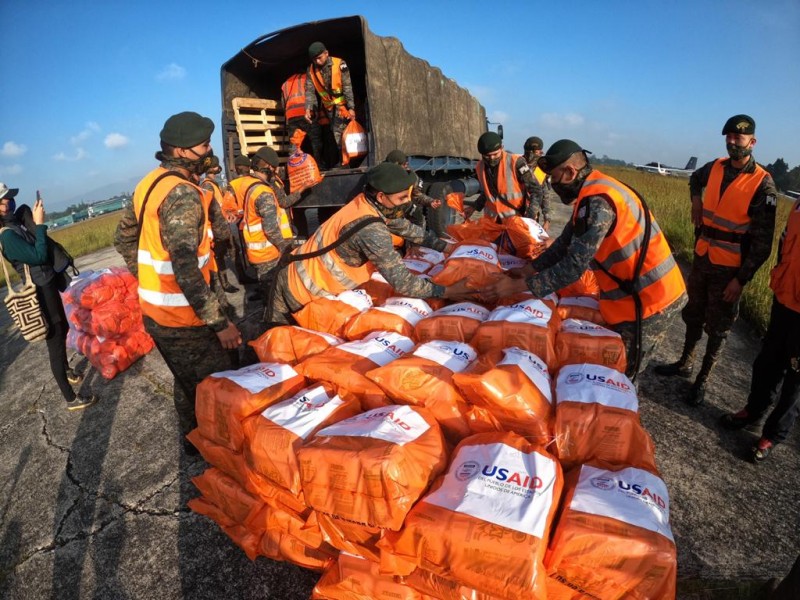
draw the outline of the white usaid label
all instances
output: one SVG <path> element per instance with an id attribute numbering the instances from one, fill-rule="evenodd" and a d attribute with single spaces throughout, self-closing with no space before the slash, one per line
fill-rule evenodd
<path id="1" fill-rule="evenodd" d="M 466 343 L 451 341 L 434 340 L 421 345 L 414 350 L 413 355 L 433 361 L 455 373 L 460 373 L 477 358 L 477 354 L 476 350 Z"/>
<path id="2" fill-rule="evenodd" d="M 345 403 L 337 394 L 330 395 L 322 385 L 304 389 L 292 398 L 269 407 L 262 412 L 261 416 L 290 431 L 302 439 L 306 439 L 309 434 L 329 417 L 338 408 Z"/>
<path id="3" fill-rule="evenodd" d="M 376 310 L 389 313 L 398 316 L 413 326 L 417 324 L 422 319 L 432 314 L 433 310 L 427 302 L 421 299 L 401 297 L 393 297 L 388 299 L 381 307 L 376 307 Z"/>
<path id="4" fill-rule="evenodd" d="M 340 345 L 343 341 L 343 340 L 331 334 L 326 333 L 297 326 L 292 326 L 292 330 L 293 329 L 316 335 L 322 338 L 332 346 Z"/>
<path id="5" fill-rule="evenodd" d="M 259 363 L 237 370 L 226 371 L 214 373 L 210 376 L 218 378 L 225 378 L 233 382 L 253 394 L 257 394 L 269 387 L 276 385 L 293 377 L 298 376 L 297 372 L 289 365 L 276 363 Z"/>
<path id="6" fill-rule="evenodd" d="M 558 302 L 558 306 L 571 307 L 578 307 L 599 310 L 599 302 L 596 298 L 589 296 L 578 296 L 574 297 L 563 297 Z"/>
<path id="7" fill-rule="evenodd" d="M 454 316 L 465 317 L 480 321 L 486 320 L 490 313 L 489 309 L 477 304 L 470 302 L 462 302 L 452 305 L 446 306 L 432 313 L 431 317 L 446 316 Z"/>
<path id="8" fill-rule="evenodd" d="M 382 283 L 388 284 L 388 281 L 377 271 L 376 271 L 371 275 L 370 279 L 377 282 Z"/>
<path id="9" fill-rule="evenodd" d="M 505 270 L 516 269 L 521 268 L 527 265 L 529 261 L 525 259 L 516 257 L 516 256 L 505 254 L 499 254 L 498 259 L 500 266 Z"/>
<path id="10" fill-rule="evenodd" d="M 540 224 L 531 218 L 521 217 L 521 219 L 526 228 L 528 233 L 535 242 L 540 242 L 549 239 L 549 235 Z"/>
<path id="11" fill-rule="evenodd" d="M 416 250 L 422 259 L 434 265 L 444 262 L 445 258 L 444 253 L 430 248 L 419 246 Z"/>
<path id="12" fill-rule="evenodd" d="M 368 437 L 394 443 L 401 446 L 415 440 L 430 429 L 430 425 L 410 406 L 391 405 L 369 411 L 330 426 L 318 432 L 318 436 L 337 436 Z"/>
<path id="13" fill-rule="evenodd" d="M 532 299 L 519 302 L 509 306 L 500 306 L 494 309 L 488 317 L 487 321 L 504 321 L 536 325 L 542 327 L 547 327 L 552 317 L 552 309 L 540 299 Z"/>
<path id="14" fill-rule="evenodd" d="M 416 344 L 409 338 L 397 333 L 385 331 L 381 332 L 373 332 L 362 340 L 353 342 L 343 343 L 336 348 L 370 360 L 379 366 L 384 366 L 411 351 Z"/>
<path id="15" fill-rule="evenodd" d="M 371 298 L 367 292 L 361 289 L 355 289 L 353 290 L 347 290 L 337 295 L 336 299 L 362 312 L 367 310 L 372 307 L 373 303 Z"/>
<path id="16" fill-rule="evenodd" d="M 596 337 L 610 337 L 621 338 L 620 334 L 589 321 L 569 318 L 563 321 L 561 325 L 561 331 L 565 333 L 586 335 Z"/>
<path id="17" fill-rule="evenodd" d="M 626 468 L 619 471 L 608 471 L 587 465 L 583 465 L 572 501 L 569 506 L 570 510 L 611 518 L 658 533 L 674 542 L 669 522 L 669 499 L 666 486 L 661 479 L 644 470 L 633 468 Z"/>
<path id="18" fill-rule="evenodd" d="M 505 444 L 497 443 L 474 446 L 464 446 L 454 458 L 441 486 L 437 490 L 422 498 L 425 502 L 461 513 L 504 527 L 542 538 L 553 501 L 552 493 L 557 471 L 556 462 L 536 452 L 526 454 Z"/>
<path id="19" fill-rule="evenodd" d="M 504 358 L 495 366 L 510 365 L 518 366 L 526 376 L 546 398 L 551 405 L 552 399 L 551 378 L 548 370 L 545 364 L 537 355 L 517 347 L 511 347 L 503 350 Z"/>
<path id="20" fill-rule="evenodd" d="M 556 395 L 557 403 L 567 401 L 585 403 L 596 403 L 606 406 L 620 408 L 638 412 L 638 400 L 633 383 L 622 373 L 610 368 L 598 365 L 583 363 L 585 364 L 562 365 L 559 371 L 556 388 Z"/>
<path id="21" fill-rule="evenodd" d="M 420 274 L 424 273 L 430 269 L 434 265 L 424 260 L 415 259 L 411 258 L 404 258 L 403 262 L 407 268 L 413 272 Z"/>
<path id="22" fill-rule="evenodd" d="M 368 151 L 368 147 L 366 133 L 362 132 L 357 132 L 353 133 L 348 133 L 344 138 L 345 146 L 346 150 L 349 155 L 355 155 L 366 154 Z"/>
<path id="23" fill-rule="evenodd" d="M 440 263 L 431 268 L 426 275 L 427 275 L 427 279 L 428 278 L 434 277 L 443 271 L 445 263 Z"/>
<path id="24" fill-rule="evenodd" d="M 447 261 L 455 259 L 466 258 L 478 260 L 495 265 L 499 266 L 498 256 L 496 251 L 493 247 L 480 245 L 468 244 L 462 244 L 453 251 Z"/>

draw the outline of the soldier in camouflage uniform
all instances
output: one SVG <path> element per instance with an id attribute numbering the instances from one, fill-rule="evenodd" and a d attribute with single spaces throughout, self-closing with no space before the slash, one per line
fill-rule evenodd
<path id="1" fill-rule="evenodd" d="M 523 278 L 504 277 L 484 291 L 484 298 L 490 302 L 529 290 L 536 298 L 542 298 L 578 280 L 587 269 L 598 268 L 595 258 L 601 246 L 615 229 L 620 230 L 616 222 L 616 213 L 612 201 L 604 195 L 585 195 L 581 199 L 573 218 L 565 226 L 561 234 L 547 250 L 517 274 Z M 590 173 L 600 174 L 592 168 L 584 150 L 572 140 L 561 140 L 552 145 L 539 164 L 553 179 L 553 188 L 564 204 L 570 205 L 578 199 Z M 671 323 L 687 301 L 682 279 L 673 291 L 674 300 L 657 312 L 641 321 L 642 338 L 638 372 L 635 367 L 637 323 L 632 319 L 609 326 L 623 337 L 628 358 L 628 376 L 633 378 L 647 366 L 646 357 L 664 337 Z M 651 242 L 655 237 L 659 226 L 652 220 Z M 611 177 L 601 174 L 606 181 L 615 182 Z M 565 181 L 570 171 L 573 177 L 569 182 Z M 670 265 L 677 269 L 670 254 Z"/>
<path id="2" fill-rule="evenodd" d="M 696 348 L 704 329 L 709 337 L 701 368 L 686 400 L 689 404 L 698 405 L 704 401 L 707 381 L 722 352 L 726 338 L 738 315 L 740 298 L 744 287 L 770 255 L 773 241 L 777 192 L 771 176 L 752 158 L 752 149 L 756 142 L 754 120 L 746 115 L 736 115 L 728 120 L 723 128 L 729 158 L 713 160 L 691 174 L 689 182 L 693 221 L 697 243 L 688 283 L 689 301 L 682 315 L 687 327 L 683 353 L 677 362 L 656 367 L 656 372 L 665 376 L 678 375 L 687 377 L 692 374 Z M 748 216 L 739 224 L 720 218 L 720 212 L 738 206 Z M 729 255 L 736 256 L 735 260 L 720 260 L 715 254 L 715 245 Z M 717 172 L 718 189 L 708 190 L 712 172 Z M 724 200 L 711 207 L 706 201 L 712 196 Z"/>
<path id="3" fill-rule="evenodd" d="M 223 290 L 228 293 L 237 293 L 239 289 L 228 281 L 226 270 L 226 256 L 230 256 L 235 265 L 234 249 L 229 223 L 222 212 L 223 192 L 216 180 L 221 170 L 219 159 L 215 156 L 211 156 L 211 165 L 201 180 L 200 187 L 212 193 L 214 197 L 212 204 L 216 206 L 213 211 L 209 209 L 209 216 L 214 237 L 213 245 L 218 277 Z"/>
<path id="4" fill-rule="evenodd" d="M 415 182 L 411 190 L 411 197 L 412 207 L 406 216 L 409 221 L 425 230 L 425 208 L 438 209 L 442 204 L 442 200 L 433 198 L 424 193 L 422 180 L 410 169 L 408 158 L 405 153 L 398 149 L 395 149 L 388 154 L 385 161 L 397 164 L 401 166 L 415 177 Z"/>
<path id="5" fill-rule="evenodd" d="M 541 205 L 538 221 L 546 231 L 549 231 L 550 223 L 550 200 L 549 195 L 552 193 L 547 176 L 541 169 L 537 167 L 538 161 L 543 153 L 543 140 L 535 135 L 527 139 L 524 144 L 524 157 L 536 180 L 542 186 L 543 190 Z"/>
<path id="6" fill-rule="evenodd" d="M 166 277 L 174 277 L 186 303 L 169 303 L 158 308 L 163 315 L 176 311 L 176 322 L 181 322 L 178 311 L 185 313 L 187 305 L 203 325 L 187 326 L 171 326 L 160 323 L 149 316 L 143 302 L 144 328 L 153 338 L 174 378 L 174 401 L 182 437 L 196 427 L 195 404 L 195 390 L 200 381 L 212 373 L 233 368 L 237 363 L 236 352 L 242 341 L 239 330 L 226 315 L 227 302 L 220 286 L 211 286 L 205 280 L 198 261 L 198 249 L 204 236 L 208 235 L 202 200 L 202 193 L 192 181 L 209 166 L 210 139 L 214 126 L 211 120 L 190 111 L 171 116 L 161 131 L 161 151 L 156 154 L 161 168 L 146 177 L 144 181 L 151 180 L 161 170 L 165 171 L 165 182 L 174 178 L 175 184 L 161 201 L 157 224 L 143 221 L 142 228 L 158 229 L 172 269 L 159 271 Z M 133 209 L 126 212 L 119 224 L 115 237 L 115 245 L 133 272 L 137 272 L 137 263 L 147 251 L 140 240 L 139 221 L 136 211 L 143 212 L 146 202 L 157 201 L 140 183 L 134 194 Z M 184 439 L 184 448 L 187 454 L 197 455 L 197 450 Z M 140 275 L 140 290 L 144 283 Z"/>
<path id="7" fill-rule="evenodd" d="M 356 118 L 354 98 L 349 70 L 346 61 L 331 56 L 322 42 L 314 42 L 309 47 L 308 54 L 311 61 L 307 73 L 305 92 L 305 119 L 310 124 L 316 114 L 322 127 L 312 127 L 308 133 L 313 148 L 323 147 L 323 140 L 315 138 L 322 135 L 327 126 L 334 139 L 336 158 L 332 163 L 328 157 L 334 153 L 323 151 L 323 161 L 328 169 L 340 165 L 341 157 L 341 140 L 342 134 L 348 123 Z M 333 86 L 334 78 L 340 78 L 341 88 Z M 334 68 L 339 72 L 334 74 Z"/>

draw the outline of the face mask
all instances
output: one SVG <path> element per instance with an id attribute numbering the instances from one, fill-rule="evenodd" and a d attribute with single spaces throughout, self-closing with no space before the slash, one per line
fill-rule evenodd
<path id="1" fill-rule="evenodd" d="M 730 158 L 734 160 L 741 160 L 752 154 L 752 147 L 748 146 L 744 147 L 738 146 L 732 143 L 726 144 L 726 148 Z"/>
<path id="2" fill-rule="evenodd" d="M 275 171 L 273 167 L 267 165 L 257 169 L 255 168 L 251 169 L 255 172 L 261 173 L 261 174 L 265 175 L 267 180 L 270 181 L 275 178 Z"/>

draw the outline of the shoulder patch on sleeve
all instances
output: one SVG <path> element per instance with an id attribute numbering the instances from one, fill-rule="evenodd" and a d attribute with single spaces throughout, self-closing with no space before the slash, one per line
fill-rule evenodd
<path id="1" fill-rule="evenodd" d="M 348 69 L 347 63 L 343 61 L 342 61 L 340 65 L 340 70 L 343 71 L 347 71 Z"/>
<path id="2" fill-rule="evenodd" d="M 526 164 L 520 167 L 519 168 L 519 172 L 523 174 L 530 171 L 530 167 Z"/>
<path id="3" fill-rule="evenodd" d="M 772 207 L 776 208 L 777 206 L 777 197 L 774 195 L 767 195 L 765 200 L 765 204 Z"/>

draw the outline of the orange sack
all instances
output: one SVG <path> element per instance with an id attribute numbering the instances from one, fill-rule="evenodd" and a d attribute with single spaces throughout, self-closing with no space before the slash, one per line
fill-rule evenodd
<path id="1" fill-rule="evenodd" d="M 578 280 L 556 292 L 561 297 L 588 296 L 599 298 L 600 293 L 600 289 L 593 270 L 587 269 Z"/>
<path id="2" fill-rule="evenodd" d="M 364 156 L 368 153 L 368 142 L 366 130 L 356 121 L 353 118 L 348 124 L 343 131 L 341 137 L 341 141 L 342 157 L 341 162 L 343 166 L 347 166 L 351 160 Z"/>
<path id="3" fill-rule="evenodd" d="M 430 273 L 432 282 L 446 287 L 454 284 L 466 278 L 468 287 L 475 289 L 481 288 L 490 283 L 503 271 L 499 263 L 497 251 L 494 245 L 488 242 L 471 240 L 458 243 L 445 262 L 443 270 L 435 275 Z"/>
<path id="4" fill-rule="evenodd" d="M 344 336 L 350 340 L 356 340 L 364 338 L 368 333 L 383 331 L 391 331 L 412 339 L 415 334 L 415 326 L 420 320 L 432 314 L 433 310 L 425 300 L 417 298 L 401 297 L 389 297 L 381 306 L 375 307 L 354 316 L 346 325 L 344 329 Z"/>
<path id="5" fill-rule="evenodd" d="M 376 562 L 380 562 L 380 551 L 377 547 L 377 543 L 381 537 L 383 529 L 355 523 L 316 511 L 312 511 L 307 522 L 318 527 L 326 543 L 343 552 L 349 553 Z"/>
<path id="6" fill-rule="evenodd" d="M 409 576 L 403 578 L 404 582 L 413 588 L 438 600 L 498 600 L 498 597 L 482 593 L 462 585 L 455 581 L 449 580 L 423 569 L 416 568 Z"/>
<path id="7" fill-rule="evenodd" d="M 655 463 L 653 442 L 641 424 L 638 412 L 638 400 L 633 383 L 622 373 L 606 367 L 590 364 L 561 365 L 556 384 L 556 414 L 554 430 L 559 458 L 565 468 L 597 460 L 613 465 L 638 467 L 658 473 Z"/>
<path id="8" fill-rule="evenodd" d="M 554 309 L 545 301 L 537 299 L 529 299 L 517 302 L 508 306 L 499 306 L 492 311 L 486 321 L 480 324 L 470 343 L 482 354 L 510 347 L 518 347 L 533 353 L 543 359 L 551 371 L 557 366 L 554 344 L 556 332 L 559 324 L 559 318 Z"/>
<path id="9" fill-rule="evenodd" d="M 517 257 L 512 255 L 500 252 L 498 254 L 498 259 L 503 270 L 506 271 L 513 269 L 517 269 L 525 267 L 530 262 L 526 259 Z"/>
<path id="10" fill-rule="evenodd" d="M 371 276 L 369 280 L 356 289 L 365 293 L 371 298 L 371 306 L 380 306 L 390 297 L 396 295 L 393 288 L 380 273 L 376 271 Z"/>
<path id="11" fill-rule="evenodd" d="M 497 241 L 499 249 L 517 257 L 529 259 L 535 258 L 544 251 L 549 235 L 538 222 L 533 219 L 519 216 L 514 216 L 503 219 L 504 230 Z"/>
<path id="12" fill-rule="evenodd" d="M 241 369 L 215 373 L 206 378 L 197 386 L 196 399 L 196 412 L 199 431 L 205 438 L 237 452 L 241 451 L 244 436 L 241 423 L 243 419 L 262 410 L 268 406 L 289 397 L 304 387 L 305 379 L 290 366 L 277 363 L 259 363 Z"/>
<path id="13" fill-rule="evenodd" d="M 263 533 L 266 527 L 266 506 L 262 501 L 245 490 L 240 484 L 217 468 L 211 467 L 198 476 L 192 478 L 192 482 L 202 494 L 205 499 L 218 507 L 235 522 L 245 526 L 255 533 Z"/>
<path id="14" fill-rule="evenodd" d="M 301 493 L 300 476 L 295 451 L 316 431 L 336 422 L 356 415 L 361 412 L 360 401 L 354 396 L 339 397 L 330 385 L 316 385 L 302 390 L 289 399 L 269 406 L 260 413 L 247 418 L 243 424 L 245 436 L 244 453 L 248 468 L 276 484 L 285 488 L 297 496 Z"/>
<path id="15" fill-rule="evenodd" d="M 441 430 L 432 415 L 423 408 L 394 405 L 372 410 L 330 426 L 320 431 L 297 451 L 306 503 L 315 510 L 368 526 L 395 530 L 400 528 L 408 512 L 435 477 L 444 469 L 447 458 Z"/>
<path id="16" fill-rule="evenodd" d="M 447 473 L 436 481 L 432 488 L 410 512 L 401 532 L 387 531 L 378 545 L 381 550 L 411 564 L 412 569 L 397 575 L 408 575 L 413 569 L 413 565 L 482 593 L 510 600 L 544 600 L 546 596 L 543 560 L 551 526 L 561 494 L 562 482 L 561 467 L 555 459 L 540 447 L 513 433 L 484 433 L 465 438 L 456 448 Z"/>
<path id="17" fill-rule="evenodd" d="M 561 297 L 558 302 L 558 313 L 561 319 L 566 319 L 570 318 L 590 321 L 599 325 L 605 325 L 606 323 L 601 314 L 599 306 L 599 302 L 596 298 L 589 296 L 576 296 L 572 297 Z"/>
<path id="18" fill-rule="evenodd" d="M 631 467 L 618 470 L 611 470 L 599 465 L 584 465 L 566 477 L 563 508 L 554 531 L 546 561 L 549 575 L 559 581 L 594 598 L 607 599 L 622 598 L 672 600 L 676 595 L 677 554 L 669 521 L 669 496 L 664 482 L 652 473 Z"/>
<path id="19" fill-rule="evenodd" d="M 357 289 L 355 290 L 347 290 L 332 298 L 323 297 L 315 299 L 292 315 L 300 326 L 310 330 L 328 333 L 342 338 L 345 324 L 354 316 L 372 307 L 372 300 L 367 292 L 363 290 Z"/>
<path id="20" fill-rule="evenodd" d="M 265 525 L 266 529 L 258 547 L 259 554 L 271 559 L 290 562 L 302 567 L 318 571 L 322 571 L 326 564 L 337 556 L 338 551 L 325 542 L 318 527 L 312 527 L 301 517 L 294 513 L 269 508 L 266 513 Z"/>
<path id="21" fill-rule="evenodd" d="M 260 362 L 275 362 L 293 365 L 312 355 L 317 354 L 332 346 L 339 345 L 343 340 L 333 335 L 296 326 L 278 326 L 270 329 L 256 339 L 248 343 L 254 350 Z"/>
<path id="22" fill-rule="evenodd" d="M 410 353 L 389 364 L 367 372 L 365 376 L 380 386 L 390 399 L 399 404 L 408 404 L 427 408 L 437 421 L 448 438 L 456 442 L 470 433 L 465 417 L 468 407 L 459 392 L 453 384 L 453 376 L 467 368 L 478 357 L 476 352 L 468 343 L 434 340 L 419 345 Z"/>
<path id="23" fill-rule="evenodd" d="M 591 363 L 605 366 L 620 372 L 624 373 L 627 365 L 625 345 L 620 334 L 605 328 L 592 322 L 575 319 L 568 319 L 563 321 L 557 334 L 555 346 L 558 364 L 572 364 Z"/>
<path id="24" fill-rule="evenodd" d="M 239 452 L 235 452 L 229 448 L 213 442 L 202 436 L 198 428 L 194 428 L 186 437 L 197 449 L 206 462 L 231 477 L 243 487 L 249 490 L 248 479 L 248 472 L 243 455 Z"/>
<path id="25" fill-rule="evenodd" d="M 298 128 L 292 136 L 291 141 L 297 148 L 295 152 L 288 157 L 286 168 L 289 179 L 289 188 L 291 193 L 299 192 L 316 185 L 321 182 L 324 176 L 320 172 L 315 159 L 310 155 L 301 150 L 301 146 L 306 136 L 306 132 Z"/>
<path id="26" fill-rule="evenodd" d="M 491 421 L 478 427 L 479 430 L 493 430 L 495 420 L 504 431 L 512 431 L 542 446 L 548 445 L 552 436 L 552 421 L 554 413 L 551 375 L 544 362 L 537 356 L 523 349 L 512 347 L 482 355 L 466 372 L 454 374 L 453 381 L 465 400 L 489 412 Z M 481 412 L 473 413 L 473 418 L 482 421 Z"/>
<path id="27" fill-rule="evenodd" d="M 259 545 L 263 534 L 254 532 L 235 521 L 220 508 L 202 497 L 198 497 L 188 501 L 187 505 L 194 512 L 208 517 L 217 523 L 226 535 L 238 546 L 242 549 L 250 560 L 255 560 L 258 555 Z"/>
<path id="28" fill-rule="evenodd" d="M 440 308 L 418 322 L 415 328 L 415 336 L 421 343 L 433 340 L 444 340 L 464 342 L 470 342 L 480 324 L 489 316 L 490 312 L 487 308 L 472 302 L 462 302 Z"/>
<path id="29" fill-rule="evenodd" d="M 483 240 L 485 242 L 494 242 L 503 232 L 503 225 L 495 222 L 494 219 L 482 218 L 474 220 L 466 221 L 459 224 L 448 225 L 446 229 L 448 234 L 459 242 Z"/>

